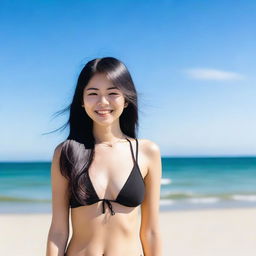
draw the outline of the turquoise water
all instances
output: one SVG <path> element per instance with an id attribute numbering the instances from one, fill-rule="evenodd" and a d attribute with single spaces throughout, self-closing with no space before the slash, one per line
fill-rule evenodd
<path id="1" fill-rule="evenodd" d="M 168 158 L 166 157 L 162 159 L 163 174 L 162 178 L 160 208 L 162 210 L 196 209 L 207 208 L 230 207 L 256 207 L 256 157 L 249 157 L 183 158 Z M 51 212 L 50 162 L 38 162 L 6 163 L 2 162 L 0 165 L 0 212 Z"/>
<path id="2" fill-rule="evenodd" d="M 163 177 L 168 184 L 161 186 L 161 193 L 162 205 L 169 205 L 171 209 L 182 208 L 198 208 L 239 207 L 256 207 L 256 157 L 212 157 L 210 158 L 162 158 L 163 170 Z"/>

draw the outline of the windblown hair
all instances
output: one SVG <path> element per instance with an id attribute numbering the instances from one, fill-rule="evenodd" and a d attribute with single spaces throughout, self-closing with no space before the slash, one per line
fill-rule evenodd
<path id="1" fill-rule="evenodd" d="M 60 168 L 62 175 L 69 180 L 69 186 L 71 195 L 75 197 L 78 202 L 84 204 L 86 200 L 88 191 L 84 184 L 88 174 L 88 170 L 92 162 L 94 155 L 95 140 L 92 132 L 93 122 L 81 105 L 83 104 L 83 93 L 91 78 L 96 74 L 105 74 L 107 78 L 111 81 L 113 85 L 119 88 L 123 93 L 128 106 L 123 111 L 119 119 L 120 121 L 120 128 L 124 134 L 133 138 L 137 138 L 138 122 L 138 110 L 137 93 L 131 76 L 126 66 L 118 59 L 111 57 L 104 57 L 106 58 L 94 59 L 88 62 L 83 68 L 79 75 L 71 104 L 66 108 L 56 113 L 61 114 L 64 112 L 69 111 L 69 118 L 66 124 L 56 130 L 58 130 L 69 125 L 70 131 L 67 139 L 63 142 L 60 159 Z"/>

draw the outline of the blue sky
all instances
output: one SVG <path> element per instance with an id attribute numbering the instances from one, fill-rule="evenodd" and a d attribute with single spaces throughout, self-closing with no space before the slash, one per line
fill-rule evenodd
<path id="1" fill-rule="evenodd" d="M 34 1 L 1 1 L 0 6 L 0 80 L 1 92 L 0 96 L 1 136 L 0 161 L 50 160 L 55 146 L 66 138 L 68 131 L 46 135 L 41 134 L 57 128 L 66 122 L 67 115 L 53 119 L 52 114 L 70 104 L 78 74 L 85 63 L 93 58 L 111 56 L 118 58 L 124 62 L 130 71 L 139 94 L 139 138 L 147 138 L 159 144 L 163 156 L 193 156 L 256 155 L 256 121 L 255 117 L 256 101 L 255 69 L 256 46 L 256 1 L 91 1 Z"/>

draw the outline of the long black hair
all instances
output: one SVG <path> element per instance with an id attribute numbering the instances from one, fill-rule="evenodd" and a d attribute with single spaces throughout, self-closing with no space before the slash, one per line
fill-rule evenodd
<path id="1" fill-rule="evenodd" d="M 138 104 L 137 93 L 131 76 L 126 66 L 118 59 L 111 57 L 104 57 L 91 60 L 84 66 L 79 75 L 71 104 L 66 108 L 56 113 L 61 114 L 64 112 L 69 111 L 69 118 L 66 124 L 57 130 L 64 128 L 69 125 L 70 131 L 68 137 L 63 143 L 60 158 L 60 168 L 62 175 L 68 179 L 69 181 L 71 195 L 75 197 L 77 201 L 83 204 L 87 197 L 87 190 L 84 185 L 88 174 L 88 170 L 93 159 L 94 153 L 95 140 L 93 134 L 93 122 L 81 105 L 83 104 L 83 92 L 92 77 L 96 74 L 105 74 L 112 84 L 120 89 L 123 93 L 128 106 L 124 109 L 119 119 L 120 121 L 120 130 L 126 135 L 133 138 L 137 138 L 138 124 Z"/>

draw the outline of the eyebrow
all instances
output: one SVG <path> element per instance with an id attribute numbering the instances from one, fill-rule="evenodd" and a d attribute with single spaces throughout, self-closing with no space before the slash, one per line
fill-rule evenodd
<path id="1" fill-rule="evenodd" d="M 86 89 L 87 91 L 90 90 L 100 90 L 97 88 L 91 87 Z M 110 87 L 106 89 L 108 90 L 114 89 L 118 89 L 118 88 L 114 86 L 115 87 Z"/>

